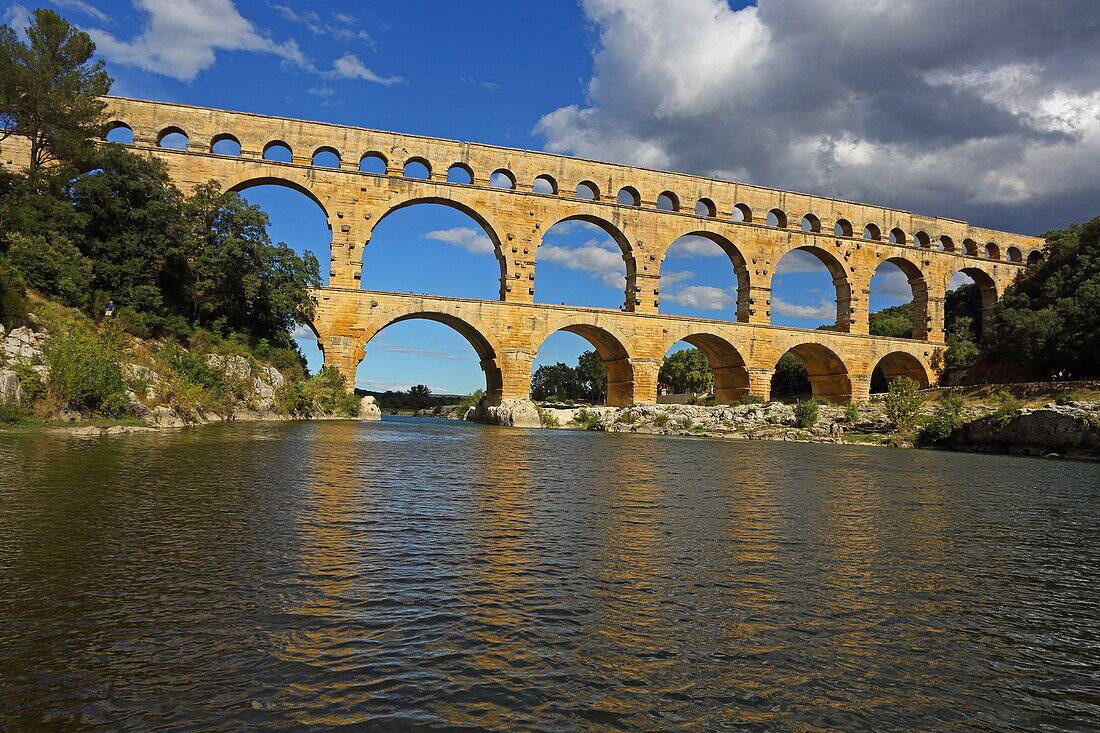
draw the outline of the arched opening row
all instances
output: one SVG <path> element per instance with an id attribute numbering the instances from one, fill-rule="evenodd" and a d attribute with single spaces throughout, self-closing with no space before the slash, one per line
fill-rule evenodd
<path id="1" fill-rule="evenodd" d="M 859 235 L 862 239 L 963 254 L 974 257 L 1031 263 L 1037 255 L 1034 251 L 1025 256 L 1019 246 L 1002 247 L 998 242 L 980 243 L 968 238 L 958 244 L 948 235 L 935 236 L 921 230 L 910 235 L 897 226 L 884 231 L 877 223 L 865 223 Z M 800 231 L 822 233 L 822 220 L 812 212 L 793 219 L 780 207 L 761 212 L 764 223 L 770 227 L 785 228 L 797 221 Z M 359 172 L 383 175 L 392 173 L 389 159 L 380 151 L 371 151 L 359 156 Z M 169 126 L 157 133 L 156 146 L 187 151 L 189 143 L 188 134 L 180 127 Z M 425 157 L 413 156 L 404 161 L 401 171 L 405 178 L 430 179 L 433 174 L 433 166 Z M 312 151 L 309 165 L 338 168 L 342 166 L 342 155 L 333 146 L 320 146 Z M 231 134 L 223 133 L 211 138 L 211 151 L 217 155 L 241 156 L 241 142 Z M 294 161 L 290 144 L 274 139 L 264 146 L 262 157 L 267 160 L 289 163 Z M 456 162 L 447 167 L 446 181 L 471 186 L 476 180 L 474 172 L 466 162 Z M 114 121 L 105 126 L 104 135 L 107 141 L 133 145 L 133 130 L 123 122 Z M 546 195 L 562 195 L 564 191 L 553 176 L 543 173 L 532 180 L 530 191 Z M 499 168 L 489 173 L 488 186 L 500 189 L 515 190 L 518 184 L 516 176 L 506 168 Z M 724 218 L 712 199 L 704 197 L 688 205 L 688 211 L 703 218 Z M 667 189 L 658 195 L 653 204 L 659 211 L 682 212 L 681 196 Z M 638 208 L 644 204 L 641 195 L 634 186 L 623 186 L 615 194 L 616 204 Z M 601 200 L 603 194 L 597 184 L 590 180 L 583 180 L 576 185 L 572 196 L 582 200 Z M 739 202 L 728 212 L 728 221 L 750 223 L 757 221 L 750 206 Z M 849 219 L 840 218 L 833 224 L 833 236 L 855 238 L 857 229 Z"/>

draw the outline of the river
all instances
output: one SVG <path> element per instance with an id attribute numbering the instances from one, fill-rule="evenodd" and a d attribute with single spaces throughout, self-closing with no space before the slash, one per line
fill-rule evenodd
<path id="1" fill-rule="evenodd" d="M 799 730 L 1053 731 L 1094 729 L 1100 719 L 1100 465 L 856 446 L 717 441 L 653 436 L 511 429 L 401 417 L 377 423 L 333 422 L 219 424 L 173 432 L 87 438 L 44 433 L 0 435 L 0 730 L 254 730 Z"/>

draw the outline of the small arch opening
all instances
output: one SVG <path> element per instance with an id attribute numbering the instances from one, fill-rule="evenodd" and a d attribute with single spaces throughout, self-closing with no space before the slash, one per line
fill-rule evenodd
<path id="1" fill-rule="evenodd" d="M 468 185 L 473 183 L 473 172 L 467 165 L 460 163 L 456 163 L 449 167 L 447 174 L 447 182 Z"/>
<path id="2" fill-rule="evenodd" d="M 640 195 L 634 187 L 627 186 L 619 190 L 616 199 L 616 203 L 627 206 L 640 206 Z"/>
<path id="3" fill-rule="evenodd" d="M 241 156 L 241 144 L 235 137 L 229 134 L 223 134 L 215 137 L 212 141 L 211 150 L 214 154 L 235 157 Z"/>
<path id="4" fill-rule="evenodd" d="M 1042 251 L 1038 250 L 1034 250 L 1029 253 L 1027 260 L 1027 265 L 1035 265 L 1043 261 L 1044 255 Z"/>
<path id="5" fill-rule="evenodd" d="M 532 192 L 540 194 L 551 195 L 555 195 L 559 192 L 556 180 L 552 177 L 544 174 L 535 178 L 532 185 Z"/>
<path id="6" fill-rule="evenodd" d="M 288 144 L 281 141 L 271 141 L 264 147 L 262 155 L 263 159 L 268 161 L 288 163 L 292 163 L 292 151 Z"/>
<path id="7" fill-rule="evenodd" d="M 853 237 L 853 226 L 850 221 L 843 219 L 838 219 L 834 226 L 834 236 L 841 237 Z"/>
<path id="8" fill-rule="evenodd" d="M 767 225 L 772 227 L 785 228 L 787 225 L 787 216 L 785 212 L 775 207 L 768 212 L 767 221 Z"/>
<path id="9" fill-rule="evenodd" d="M 494 188 L 506 190 L 514 190 L 515 186 L 515 180 L 511 172 L 505 169 L 499 169 L 490 176 L 489 186 Z"/>
<path id="10" fill-rule="evenodd" d="M 381 175 L 387 174 L 388 164 L 387 160 L 381 153 L 367 153 L 361 157 L 359 168 L 359 172 Z"/>
<path id="11" fill-rule="evenodd" d="M 984 248 L 984 254 L 989 259 L 1001 259 L 1001 254 L 1000 248 L 995 242 L 988 242 Z"/>
<path id="12" fill-rule="evenodd" d="M 750 207 L 743 203 L 739 203 L 734 206 L 731 212 L 731 221 L 737 222 L 748 223 L 752 223 L 752 212 Z"/>
<path id="13" fill-rule="evenodd" d="M 104 133 L 104 140 L 125 145 L 134 145 L 134 134 L 132 129 L 126 124 L 119 121 L 109 123 L 105 128 Z"/>
<path id="14" fill-rule="evenodd" d="M 903 245 L 907 243 L 907 239 L 904 231 L 899 228 L 894 228 L 890 230 L 888 240 L 890 243 Z"/>
<path id="15" fill-rule="evenodd" d="M 918 231 L 914 236 L 914 245 L 921 248 L 931 248 L 931 241 L 929 235 L 923 231 Z"/>
<path id="16" fill-rule="evenodd" d="M 806 232 L 820 232 L 821 225 L 819 218 L 812 214 L 807 214 L 801 219 L 800 230 Z"/>
<path id="17" fill-rule="evenodd" d="M 404 165 L 403 174 L 404 178 L 421 179 L 429 179 L 431 175 L 430 167 L 428 161 L 422 158 L 412 158 Z"/>
<path id="18" fill-rule="evenodd" d="M 962 246 L 964 254 L 971 256 L 977 256 L 979 255 L 977 243 L 972 239 L 968 238 L 963 240 Z"/>
<path id="19" fill-rule="evenodd" d="M 583 200 L 599 200 L 599 188 L 593 183 L 589 181 L 583 181 L 576 186 L 575 193 L 575 198 Z"/>
<path id="20" fill-rule="evenodd" d="M 716 216 L 716 207 L 713 201 L 707 198 L 703 198 L 696 203 L 694 212 L 696 216 L 712 218 Z"/>
<path id="21" fill-rule="evenodd" d="M 946 235 L 944 235 L 939 237 L 938 242 L 938 247 L 940 251 L 951 252 L 955 251 L 955 244 L 952 238 Z"/>
<path id="22" fill-rule="evenodd" d="M 863 238 L 867 240 L 877 240 L 881 239 L 881 231 L 877 225 L 873 223 L 868 223 L 863 230 Z"/>
<path id="23" fill-rule="evenodd" d="M 675 212 L 679 210 L 679 201 L 677 196 L 673 193 L 669 191 L 665 191 L 658 196 L 656 203 L 656 209 Z"/>
<path id="24" fill-rule="evenodd" d="M 163 129 L 158 137 L 158 146 L 162 148 L 186 151 L 189 143 L 189 139 L 187 135 L 181 128 L 175 127 L 171 127 Z"/>
<path id="25" fill-rule="evenodd" d="M 1022 262 L 1023 258 L 1021 250 L 1015 246 L 1009 246 L 1006 252 L 1008 260 L 1014 262 Z"/>
<path id="26" fill-rule="evenodd" d="M 340 158 L 339 154 L 334 148 L 328 147 L 321 147 L 316 150 L 311 159 L 311 165 L 318 167 L 340 168 Z"/>

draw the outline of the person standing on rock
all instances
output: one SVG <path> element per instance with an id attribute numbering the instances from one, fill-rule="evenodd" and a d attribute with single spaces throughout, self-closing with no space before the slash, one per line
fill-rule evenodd
<path id="1" fill-rule="evenodd" d="M 104 319 L 109 320 L 113 318 L 115 307 L 113 300 L 109 300 L 104 313 Z"/>

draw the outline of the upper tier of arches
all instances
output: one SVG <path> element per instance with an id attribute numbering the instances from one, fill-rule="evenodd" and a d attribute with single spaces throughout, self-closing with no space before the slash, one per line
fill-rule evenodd
<path id="1" fill-rule="evenodd" d="M 263 149 L 274 140 L 292 150 L 292 163 L 310 166 L 318 151 L 324 150 L 341 170 L 365 172 L 360 163 L 368 159 L 382 161 L 373 174 L 447 181 L 449 171 L 457 166 L 469 174 L 469 183 L 456 183 L 528 194 L 589 200 L 676 215 L 796 231 L 831 232 L 837 237 L 939 251 L 1024 265 L 1033 260 L 1042 243 L 1034 238 L 976 229 L 958 221 L 914 216 L 909 213 L 835 199 L 807 196 L 778 190 L 548 154 L 318 123 L 110 97 L 106 98 L 113 114 L 106 128 L 138 128 L 135 143 L 156 147 L 168 132 L 185 136 L 189 152 L 208 152 L 215 138 L 230 136 L 242 142 L 242 157 Z"/>

